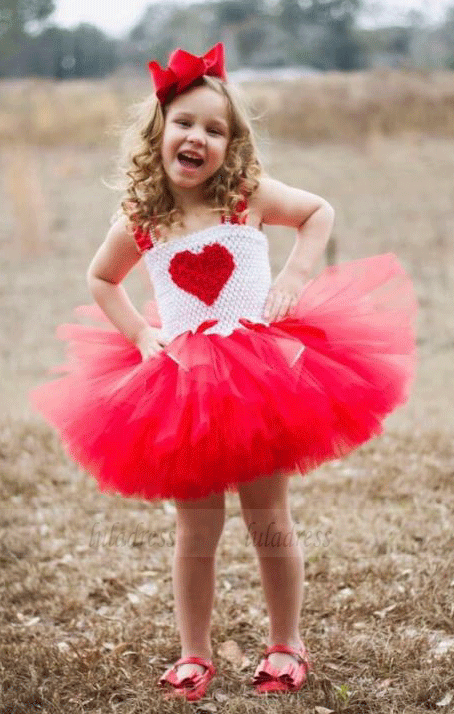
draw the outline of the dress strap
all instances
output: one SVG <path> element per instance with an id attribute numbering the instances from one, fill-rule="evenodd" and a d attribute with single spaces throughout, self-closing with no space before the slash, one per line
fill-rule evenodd
<path id="1" fill-rule="evenodd" d="M 134 228 L 134 236 L 137 247 L 140 253 L 142 253 L 152 248 L 155 240 L 156 240 L 157 229 L 156 225 L 152 225 L 150 229 L 147 233 L 144 233 L 138 226 Z M 153 217 L 152 222 L 155 223 L 155 219 Z M 153 236 L 153 241 L 150 234 L 150 232 Z"/>
<path id="2" fill-rule="evenodd" d="M 154 245 L 148 233 L 143 233 L 139 227 L 134 227 L 134 236 L 137 247 L 140 253 L 142 253 L 149 249 Z"/>

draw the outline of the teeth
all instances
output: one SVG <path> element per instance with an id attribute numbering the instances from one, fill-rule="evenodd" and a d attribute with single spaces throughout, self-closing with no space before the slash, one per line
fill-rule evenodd
<path id="1" fill-rule="evenodd" d="M 197 161 L 201 163 L 203 163 L 203 159 L 201 157 L 190 155 L 185 153 L 181 153 L 177 156 L 179 156 L 179 158 L 183 158 L 192 159 Z"/>

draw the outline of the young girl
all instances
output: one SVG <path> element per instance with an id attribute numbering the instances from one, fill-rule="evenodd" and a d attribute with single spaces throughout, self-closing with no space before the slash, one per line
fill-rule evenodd
<path id="1" fill-rule="evenodd" d="M 412 322 L 416 309 L 411 283 L 392 253 L 327 268 L 316 279 L 307 280 L 333 229 L 334 211 L 325 199 L 268 177 L 262 169 L 247 115 L 225 75 L 223 44 L 219 43 L 200 58 L 177 48 L 164 71 L 155 61 L 148 64 L 155 86 L 147 122 L 140 132 L 140 146 L 131 160 L 127 201 L 89 266 L 87 278 L 95 304 L 77 307 L 77 313 L 108 322 L 100 328 L 71 324 L 60 325 L 56 335 L 68 341 L 68 363 L 55 369 L 66 374 L 31 391 L 31 402 L 60 433 L 66 452 L 97 478 L 100 488 L 150 500 L 175 499 L 177 532 L 173 572 L 175 607 L 182 647 L 181 657 L 158 681 L 172 695 L 194 700 L 203 696 L 215 672 L 210 641 L 210 622 L 214 593 L 216 547 L 224 527 L 224 491 L 238 492 L 246 527 L 269 536 L 254 539 L 269 616 L 269 644 L 251 682 L 257 692 L 299 689 L 304 683 L 310 663 L 298 629 L 304 578 L 302 551 L 297 543 L 276 546 L 272 535 L 293 532 L 288 496 L 289 477 L 298 469 L 301 474 L 329 459 L 339 458 L 381 431 L 383 418 L 407 399 L 416 359 Z M 272 282 L 264 223 L 295 227 L 296 243 L 279 275 Z M 143 255 L 157 298 L 148 302 L 142 315 L 133 307 L 120 283 Z"/>

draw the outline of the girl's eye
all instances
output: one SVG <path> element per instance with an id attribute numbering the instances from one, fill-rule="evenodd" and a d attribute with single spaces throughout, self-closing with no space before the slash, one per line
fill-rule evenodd
<path id="1" fill-rule="evenodd" d="M 185 120 L 177 120 L 176 123 L 179 124 L 188 126 L 189 124 L 189 122 Z M 210 129 L 209 131 L 213 133 L 221 135 L 221 132 L 218 131 L 214 129 Z"/>

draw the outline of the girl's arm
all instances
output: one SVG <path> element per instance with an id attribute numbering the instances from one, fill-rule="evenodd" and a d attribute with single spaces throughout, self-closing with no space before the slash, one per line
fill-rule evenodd
<path id="1" fill-rule="evenodd" d="M 256 194 L 257 206 L 261 214 L 263 223 L 295 227 L 297 233 L 295 243 L 285 265 L 271 286 L 263 312 L 264 318 L 271 321 L 282 319 L 297 303 L 303 290 L 304 283 L 310 275 L 317 261 L 323 253 L 333 228 L 335 212 L 332 206 L 323 198 L 315 194 L 289 186 L 279 181 L 266 176 L 261 178 Z"/>
<path id="2" fill-rule="evenodd" d="M 139 260 L 141 256 L 137 248 L 131 227 L 126 216 L 121 216 L 110 228 L 104 241 L 97 251 L 90 264 L 86 275 L 89 289 L 94 299 L 114 325 L 130 340 L 136 344 L 141 330 L 149 326 L 145 319 L 136 309 L 131 302 L 124 288 L 119 284 Z"/>
<path id="3" fill-rule="evenodd" d="M 335 213 L 334 208 L 323 198 L 315 194 L 289 186 L 267 176 L 262 178 L 257 193 L 257 199 L 262 215 L 262 221 L 266 224 L 277 224 L 296 228 L 297 233 L 295 243 L 283 270 L 305 279 L 310 275 L 317 261 L 323 253 L 333 228 Z"/>

